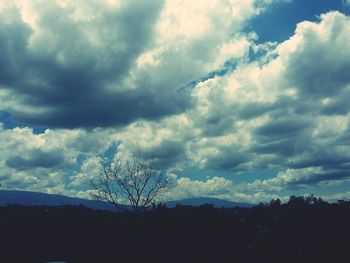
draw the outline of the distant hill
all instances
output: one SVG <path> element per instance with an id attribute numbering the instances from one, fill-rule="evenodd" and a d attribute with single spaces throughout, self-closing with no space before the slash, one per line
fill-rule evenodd
<path id="1" fill-rule="evenodd" d="M 82 205 L 92 209 L 97 209 L 115 211 L 114 206 L 105 202 L 65 196 L 64 195 L 50 194 L 35 192 L 12 190 L 0 190 L 0 206 L 15 205 L 34 206 L 39 205 L 56 206 L 73 205 L 77 206 Z M 206 204 L 210 204 L 216 207 L 222 207 L 226 208 L 233 207 L 250 207 L 253 205 L 242 203 L 238 203 L 220 199 L 203 197 L 196 198 L 191 198 L 174 201 L 166 202 L 166 206 L 170 208 L 174 207 L 178 204 L 186 206 L 198 206 Z"/>
<path id="2" fill-rule="evenodd" d="M 166 203 L 167 207 L 174 207 L 178 204 L 186 206 L 198 206 L 206 204 L 210 204 L 214 206 L 215 207 L 221 208 L 222 207 L 226 208 L 237 207 L 250 207 L 254 206 L 251 204 L 243 203 L 233 202 L 226 200 L 214 198 L 202 197 L 197 197 L 193 198 L 189 198 L 176 201 L 171 201 Z"/>
<path id="3" fill-rule="evenodd" d="M 93 200 L 83 199 L 79 198 L 75 198 L 62 195 L 41 193 L 37 192 L 22 191 L 12 190 L 0 190 L 0 206 L 15 205 L 33 206 L 38 205 L 56 206 L 73 205 L 77 206 L 82 205 L 92 209 L 97 209 L 115 211 L 115 208 L 110 204 L 104 202 Z"/>

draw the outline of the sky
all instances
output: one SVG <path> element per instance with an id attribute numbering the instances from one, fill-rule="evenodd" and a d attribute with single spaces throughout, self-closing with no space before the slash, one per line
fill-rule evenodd
<path id="1" fill-rule="evenodd" d="M 88 197 L 91 190 L 90 181 L 97 177 L 103 159 L 126 158 L 133 152 L 144 159 L 152 158 L 176 186 L 165 198 L 176 199 L 203 196 L 250 203 L 267 202 L 273 198 L 287 200 L 289 196 L 314 194 L 330 202 L 350 197 L 350 0 L 336 0 L 118 0 L 1 0 L 0 5 L 0 178 L 1 188 L 34 191 L 81 197 Z"/>

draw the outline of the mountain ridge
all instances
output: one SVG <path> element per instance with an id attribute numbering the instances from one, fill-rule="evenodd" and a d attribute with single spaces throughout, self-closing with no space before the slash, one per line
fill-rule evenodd
<path id="1" fill-rule="evenodd" d="M 92 209 L 115 211 L 115 207 L 111 204 L 105 202 L 75 197 L 71 197 L 63 195 L 57 194 L 52 194 L 37 192 L 26 191 L 16 190 L 0 190 L 0 207 L 11 205 L 36 206 L 44 205 L 51 206 L 56 206 L 73 205 L 77 206 L 82 205 Z M 165 205 L 170 208 L 177 206 L 175 205 L 190 206 L 198 206 L 208 204 L 218 208 L 222 207 L 226 208 L 235 207 L 249 207 L 254 206 L 250 204 L 233 202 L 226 200 L 216 198 L 202 197 L 195 197 L 191 198 L 188 198 L 172 201 L 165 202 Z"/>

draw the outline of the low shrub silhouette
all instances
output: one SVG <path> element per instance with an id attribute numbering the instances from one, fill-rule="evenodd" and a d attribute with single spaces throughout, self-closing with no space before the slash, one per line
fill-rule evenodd
<path id="1" fill-rule="evenodd" d="M 89 209 L 81 206 L 48 207 L 44 206 L 36 207 L 11 206 L 0 208 L 0 246 L 1 250 L 0 262 L 46 262 L 55 261 L 78 262 L 242 262 L 348 262 L 348 249 L 350 233 L 350 202 L 344 200 L 332 205 L 314 197 L 292 197 L 285 205 L 276 199 L 269 203 L 251 208 L 218 208 L 208 205 L 196 207 L 178 206 L 171 209 L 161 205 L 150 211 L 137 214 L 129 212 L 117 213 Z"/>

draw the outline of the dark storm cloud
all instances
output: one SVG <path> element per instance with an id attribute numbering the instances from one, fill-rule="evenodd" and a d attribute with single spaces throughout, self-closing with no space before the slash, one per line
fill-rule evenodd
<path id="1" fill-rule="evenodd" d="M 316 186 L 331 181 L 340 181 L 346 179 L 350 177 L 350 174 L 348 170 L 339 170 L 335 171 L 326 171 L 322 173 L 315 173 L 310 176 L 306 177 L 301 177 L 286 183 L 285 186 L 286 189 L 299 189 L 305 187 L 312 186 Z"/>
<path id="2" fill-rule="evenodd" d="M 188 100 L 175 94 L 164 94 L 164 96 L 154 92 L 143 89 L 127 91 L 107 92 L 104 94 L 99 93 L 83 95 L 75 100 L 55 105 L 54 101 L 48 107 L 57 106 L 48 112 L 43 113 L 31 114 L 27 112 L 20 112 L 16 111 L 12 112 L 13 116 L 27 123 L 38 125 L 44 125 L 52 127 L 62 127 L 66 128 L 87 127 L 85 128 L 100 126 L 100 127 L 124 125 L 141 118 L 153 120 L 169 115 L 179 113 L 188 107 Z M 162 96 L 163 101 L 158 100 L 157 96 Z"/>
<path id="3" fill-rule="evenodd" d="M 333 137 L 313 138 L 310 136 L 301 136 L 287 140 L 277 142 L 266 145 L 255 145 L 252 151 L 262 153 L 260 162 L 269 162 L 284 168 L 286 170 L 275 177 L 271 179 L 263 180 L 258 180 L 251 184 L 256 190 L 277 191 L 284 189 L 299 189 L 307 187 L 328 184 L 334 181 L 341 181 L 350 178 L 350 157 L 348 147 L 345 142 L 346 137 L 339 135 L 339 137 L 331 138 Z M 271 154 L 275 156 L 270 160 L 263 154 L 269 154 L 266 156 L 271 157 Z"/>
<path id="4" fill-rule="evenodd" d="M 133 87 L 123 84 L 137 57 L 152 43 L 154 26 L 162 6 L 162 1 L 145 1 L 138 3 L 131 2 L 123 5 L 121 9 L 107 12 L 91 21 L 74 21 L 71 17 L 72 13 L 54 4 L 47 4 L 42 8 L 39 23 L 41 31 L 37 32 L 22 22 L 21 17 L 15 12 L 11 22 L 3 23 L 0 32 L 0 58 L 2 62 L 0 68 L 0 86 L 19 98 L 15 103 L 22 104 L 32 110 L 8 106 L 5 110 L 9 111 L 12 117 L 31 125 L 38 125 L 69 128 L 78 127 L 115 126 L 127 124 L 137 119 L 157 119 L 164 116 L 182 112 L 188 105 L 188 99 L 174 91 L 164 91 L 164 87 L 154 87 L 145 81 L 141 87 Z M 0 15 L 0 21 L 5 14 Z"/>
<path id="5" fill-rule="evenodd" d="M 285 119 L 281 120 L 273 120 L 270 122 L 256 129 L 255 132 L 256 135 L 264 137 L 268 137 L 269 140 L 273 140 L 278 138 L 282 138 L 284 139 L 286 138 L 295 136 L 301 133 L 308 125 L 308 124 L 301 120 L 297 119 Z"/>
<path id="6" fill-rule="evenodd" d="M 315 50 L 313 54 L 306 54 L 309 56 L 305 58 L 305 54 L 300 54 L 299 57 L 292 57 L 297 61 L 291 61 L 292 64 L 289 69 L 288 77 L 292 80 L 291 84 L 297 85 L 302 93 L 307 96 L 312 96 L 312 98 L 333 96 L 346 85 L 350 82 L 350 77 L 348 73 L 350 69 L 350 61 L 340 61 L 340 64 L 331 64 L 332 61 L 323 61 L 316 55 L 323 52 L 330 52 L 327 47 L 319 50 Z"/>
<path id="7" fill-rule="evenodd" d="M 265 143 L 259 143 L 255 145 L 250 149 L 253 151 L 259 154 L 278 154 L 286 157 L 291 156 L 297 152 L 294 139 L 281 139 L 283 140 L 272 141 Z"/>
<path id="8" fill-rule="evenodd" d="M 297 170 L 296 174 L 292 176 L 287 180 L 277 177 L 273 184 L 272 188 L 277 186 L 279 187 L 291 189 L 302 187 L 309 185 L 316 185 L 320 183 L 335 180 L 342 180 L 349 177 L 348 168 L 350 161 L 350 157 L 346 150 L 347 146 L 345 146 L 343 141 L 338 144 L 339 138 L 325 135 L 323 136 L 313 136 L 317 122 L 310 115 L 308 122 L 290 121 L 283 122 L 276 120 L 261 127 L 256 130 L 255 142 L 249 151 L 259 154 L 255 162 L 265 163 L 264 161 L 278 166 Z M 303 170 L 311 167 L 321 169 L 303 175 Z M 341 133 L 337 135 L 341 137 Z"/>
<path id="9" fill-rule="evenodd" d="M 350 112 L 350 102 L 349 104 L 350 98 L 350 92 L 348 89 L 347 91 L 341 92 L 339 96 L 330 101 L 326 104 L 321 106 L 320 113 L 324 115 L 345 115 Z"/>
<path id="10" fill-rule="evenodd" d="M 349 167 L 349 163 L 345 165 L 341 165 L 335 168 L 329 168 L 311 167 L 300 169 L 288 169 L 283 172 L 278 173 L 275 177 L 269 179 L 261 180 L 256 180 L 253 182 L 247 184 L 247 189 L 254 191 L 259 191 L 276 192 L 280 191 L 284 189 L 293 190 L 298 189 L 307 188 L 311 186 L 318 186 L 331 184 L 335 182 L 338 183 L 349 178 L 350 178 Z"/>
<path id="11" fill-rule="evenodd" d="M 222 148 L 221 148 L 219 153 L 208 158 L 208 168 L 221 170 L 234 171 L 239 171 L 243 168 L 239 167 L 245 164 L 246 164 L 250 161 L 251 161 L 253 157 L 251 153 L 235 151 L 236 150 L 229 147 L 224 147 Z"/>
<path id="12" fill-rule="evenodd" d="M 61 151 L 51 151 L 47 152 L 39 149 L 35 149 L 27 153 L 28 157 L 24 157 L 17 155 L 15 155 L 8 157 L 5 163 L 8 167 L 18 170 L 29 170 L 37 168 L 52 168 L 60 166 L 64 164 L 64 157 Z"/>
<path id="13" fill-rule="evenodd" d="M 316 147 L 313 152 L 304 151 L 305 158 L 297 161 L 293 161 L 289 162 L 289 166 L 293 168 L 317 167 L 329 168 L 333 169 L 339 167 L 341 170 L 344 165 L 346 166 L 350 161 L 350 157 L 340 153 L 338 153 L 333 149 L 327 149 L 328 144 L 323 147 Z M 312 146 L 308 147 L 311 148 Z"/>
<path id="14" fill-rule="evenodd" d="M 154 147 L 144 148 L 139 148 L 135 150 L 137 155 L 138 154 L 143 158 L 148 159 L 152 159 L 156 162 L 154 163 L 161 168 L 167 168 L 171 167 L 176 163 L 184 159 L 185 158 L 184 154 L 185 148 L 184 144 L 178 141 L 170 140 L 165 140 L 158 145 Z"/>
<path id="15" fill-rule="evenodd" d="M 243 105 L 237 109 L 237 115 L 239 115 L 240 119 L 250 119 L 258 117 L 274 109 L 273 104 L 265 103 L 251 103 Z"/>
<path id="16" fill-rule="evenodd" d="M 210 164 L 210 168 L 213 168 L 227 170 L 235 170 L 237 167 L 239 171 L 239 169 L 238 166 L 243 164 L 249 161 L 250 159 L 248 154 L 246 155 L 236 154 L 231 157 L 229 156 L 222 156 L 219 158 L 214 158 L 210 161 L 213 162 L 211 166 Z"/>
<path id="17" fill-rule="evenodd" d="M 253 130 L 254 138 L 254 142 L 251 146 L 250 151 L 259 154 L 274 154 L 278 159 L 278 156 L 287 158 L 304 151 L 309 145 L 309 135 L 310 129 L 313 124 L 312 122 L 303 120 L 303 118 L 292 117 L 285 113 L 285 109 L 288 107 L 292 108 L 292 104 L 285 104 L 283 108 L 279 109 L 275 109 L 275 111 L 270 114 L 271 116 L 284 114 L 284 117 L 276 119 L 272 118 L 266 123 L 259 127 Z"/>
<path id="18" fill-rule="evenodd" d="M 231 131 L 234 126 L 234 118 L 231 119 L 223 116 L 223 115 L 219 113 L 215 113 L 206 117 L 202 122 L 198 122 L 198 124 L 201 128 L 202 135 L 207 137 L 211 137 L 220 136 L 226 134 L 226 133 Z"/>
<path id="19" fill-rule="evenodd" d="M 336 145 L 350 145 L 350 123 L 348 123 L 348 126 L 346 130 L 340 135 L 336 138 L 334 139 L 333 143 Z"/>
<path id="20" fill-rule="evenodd" d="M 20 22 L 20 15 L 16 12 L 12 11 L 14 17 L 16 17 L 12 23 L 8 24 L 4 22 L 2 18 L 0 12 L 0 21 L 1 25 L 0 30 L 0 56 L 1 60 L 0 67 L 0 84 L 7 85 L 11 85 L 17 82 L 20 77 L 21 69 L 18 63 L 23 63 L 23 58 L 25 54 L 25 46 L 30 35 L 31 31 L 27 26 Z M 24 64 L 26 63 L 24 60 Z"/>

